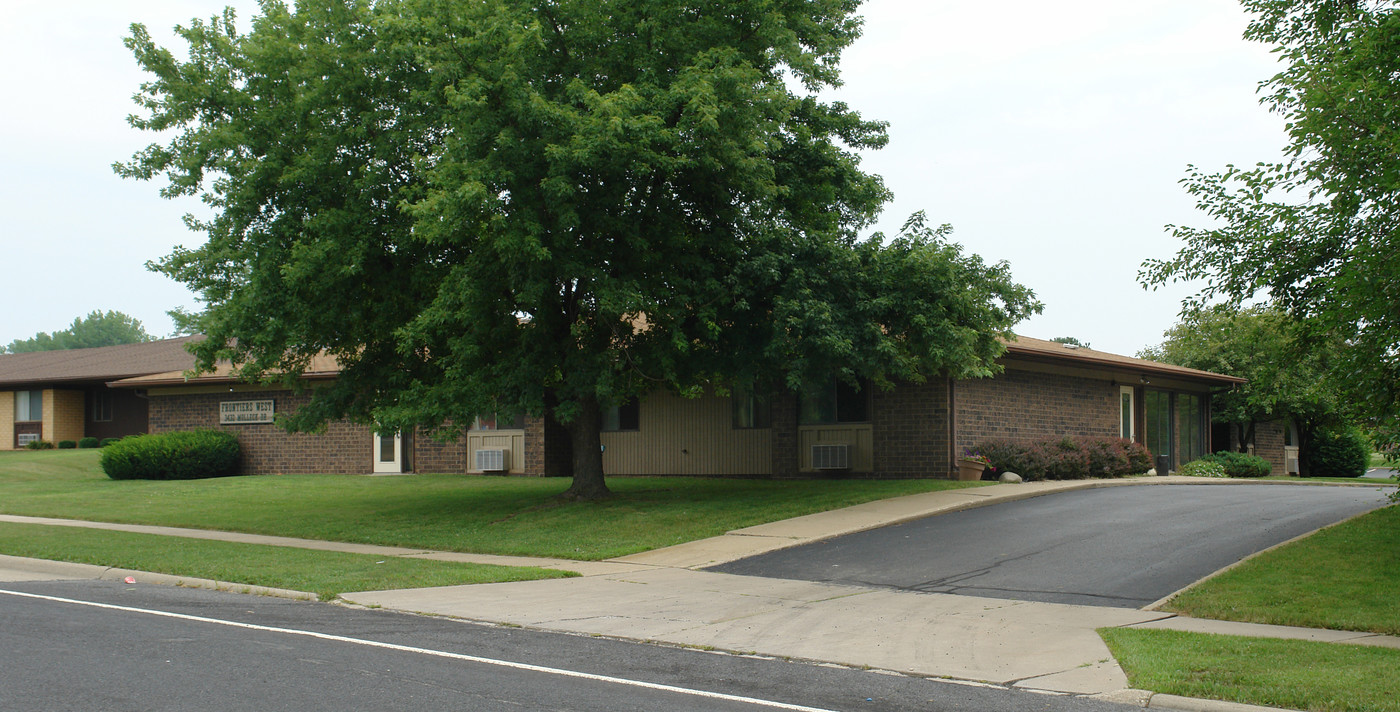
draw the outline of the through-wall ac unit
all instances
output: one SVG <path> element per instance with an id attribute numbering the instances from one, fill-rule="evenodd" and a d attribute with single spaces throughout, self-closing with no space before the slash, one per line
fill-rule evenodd
<path id="1" fill-rule="evenodd" d="M 1295 457 L 1290 457 L 1286 459 L 1285 468 L 1286 470 L 1286 474 L 1299 474 L 1299 458 Z"/>
<path id="2" fill-rule="evenodd" d="M 23 433 L 16 436 L 16 443 L 17 447 L 25 447 L 30 443 L 39 440 L 40 438 L 39 434 L 29 433 Z"/>
<path id="3" fill-rule="evenodd" d="M 849 446 L 845 444 L 823 444 L 811 446 L 811 456 L 812 468 L 818 470 L 836 470 L 849 469 Z"/>
<path id="4" fill-rule="evenodd" d="M 475 451 L 475 469 L 484 472 L 505 472 L 508 468 L 508 449 L 481 449 Z"/>

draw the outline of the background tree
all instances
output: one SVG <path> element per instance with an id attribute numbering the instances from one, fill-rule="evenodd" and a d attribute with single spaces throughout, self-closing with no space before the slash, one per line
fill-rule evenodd
<path id="1" fill-rule="evenodd" d="M 1323 335 L 1332 353 L 1329 366 L 1372 423 L 1395 427 L 1400 416 L 1400 239 L 1400 35 L 1400 13 L 1394 0 L 1243 0 L 1243 6 L 1254 15 L 1244 37 L 1273 46 L 1286 68 L 1261 85 L 1262 102 L 1285 118 L 1290 138 L 1284 162 L 1210 173 L 1191 168 L 1183 184 L 1217 225 L 1210 228 L 1173 227 L 1185 244 L 1173 259 L 1145 261 L 1140 278 L 1145 285 L 1160 285 L 1176 279 L 1204 278 L 1206 286 L 1187 309 L 1219 299 L 1236 306 L 1257 295 L 1270 299 Z"/>
<path id="2" fill-rule="evenodd" d="M 1051 338 L 1050 341 L 1082 348 L 1091 348 L 1089 343 L 1081 341 L 1075 337 L 1067 336 Z"/>
<path id="3" fill-rule="evenodd" d="M 12 341 L 4 350 L 10 353 L 89 348 L 151 341 L 155 338 L 147 333 L 139 320 L 117 311 L 93 311 L 85 317 L 76 318 L 68 329 L 51 333 L 41 332 L 29 339 Z"/>
<path id="4" fill-rule="evenodd" d="M 195 249 L 178 249 L 155 267 L 196 290 L 205 307 L 181 323 L 210 337 L 195 348 L 200 368 L 229 358 L 245 379 L 293 383 L 312 355 L 324 350 L 341 360 L 341 376 L 286 423 L 298 430 L 343 417 L 388 428 L 461 426 L 475 413 L 521 410 L 558 419 L 571 435 L 573 485 L 566 495 L 585 499 L 605 495 L 599 439 L 601 409 L 664 387 L 687 395 L 730 385 L 794 389 L 819 378 L 923 379 L 930 373 L 989 374 L 1002 347 L 995 339 L 1039 306 L 1000 266 L 964 254 L 917 216 L 895 240 L 857 238 L 889 197 L 879 178 L 861 172 L 855 150 L 883 146 L 886 127 L 816 93 L 838 83 L 838 55 L 859 35 L 858 0 L 683 2 L 679 0 L 303 0 L 296 9 L 268 0 L 246 35 L 236 30 L 232 13 L 176 30 L 191 45 L 189 61 L 178 61 L 136 24 L 127 43 L 152 80 L 142 86 L 136 128 L 175 133 L 116 169 L 129 178 L 169 177 L 164 195 L 201 195 L 217 212 L 208 222 L 192 222 L 209 240 Z"/>
<path id="5" fill-rule="evenodd" d="M 1241 309 L 1221 307 L 1194 312 L 1166 332 L 1163 344 L 1140 352 L 1138 357 L 1249 379 L 1246 383 L 1212 396 L 1212 420 L 1230 424 L 1242 445 L 1254 442 L 1255 426 L 1262 421 L 1290 421 L 1297 426 L 1300 448 L 1307 451 L 1318 432 L 1343 422 L 1347 405 L 1331 381 L 1330 348 L 1321 347 L 1302 325 L 1278 308 L 1258 306 Z"/>

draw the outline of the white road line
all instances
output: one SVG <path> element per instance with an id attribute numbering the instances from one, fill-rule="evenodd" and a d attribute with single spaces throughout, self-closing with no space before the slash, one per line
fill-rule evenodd
<path id="1" fill-rule="evenodd" d="M 18 597 L 199 622 L 258 631 L 271 632 L 432 656 L 520 670 L 609 683 L 705 698 L 730 701 L 798 712 L 836 712 L 831 710 L 747 697 L 562 669 L 394 644 L 303 630 L 275 627 L 162 611 L 56 597 L 52 596 L 0 589 L 0 593 Z"/>

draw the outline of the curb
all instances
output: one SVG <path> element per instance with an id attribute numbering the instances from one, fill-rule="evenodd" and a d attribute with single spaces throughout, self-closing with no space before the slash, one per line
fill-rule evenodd
<path id="1" fill-rule="evenodd" d="M 1153 709 L 1164 709 L 1177 710 L 1183 712 L 1301 712 L 1287 708 L 1279 708 L 1232 702 L 1184 697 L 1175 695 L 1147 693 L 1151 696 L 1145 707 Z"/>
<path id="2" fill-rule="evenodd" d="M 109 567 L 97 565 L 0 555 L 0 568 L 10 567 L 18 570 L 67 579 L 125 582 L 129 578 L 134 579 L 133 583 L 138 583 L 202 589 L 310 601 L 318 601 L 320 597 L 313 593 L 248 584 Z"/>

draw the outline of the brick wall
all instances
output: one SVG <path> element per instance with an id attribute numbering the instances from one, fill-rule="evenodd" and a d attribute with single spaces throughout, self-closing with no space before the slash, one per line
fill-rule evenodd
<path id="1" fill-rule="evenodd" d="M 372 429 L 367 426 L 341 422 L 328 423 L 324 432 L 314 434 L 288 433 L 276 424 L 219 425 L 219 402 L 231 400 L 273 400 L 275 411 L 280 414 L 290 414 L 310 400 L 310 394 L 295 394 L 284 391 L 261 393 L 173 395 L 163 396 L 153 394 L 149 403 L 150 433 L 201 428 L 219 429 L 233 433 L 239 438 L 242 455 L 241 471 L 247 474 L 284 474 L 301 473 L 364 474 L 372 471 Z"/>
<path id="2" fill-rule="evenodd" d="M 66 440 L 76 441 L 84 437 L 84 392 L 76 390 L 45 390 L 44 395 L 44 429 L 48 440 L 55 443 Z"/>
<path id="3" fill-rule="evenodd" d="M 798 405 L 796 396 L 788 393 L 782 393 L 773 395 L 770 402 L 772 465 L 771 473 L 774 478 L 795 477 L 799 476 L 800 463 L 798 423 Z"/>
<path id="4" fill-rule="evenodd" d="M 10 450 L 15 449 L 15 436 L 14 417 L 16 412 L 15 395 L 13 391 L 0 391 L 0 450 Z"/>
<path id="5" fill-rule="evenodd" d="M 1285 474 L 1284 452 L 1286 423 L 1282 421 L 1258 422 L 1255 427 L 1254 438 L 1254 453 L 1268 461 L 1271 466 L 1271 475 L 1280 476 Z"/>
<path id="6" fill-rule="evenodd" d="M 566 429 L 549 416 L 540 417 L 526 416 L 525 421 L 524 450 L 524 474 L 528 476 L 549 476 L 572 477 L 572 449 L 570 437 Z"/>
<path id="7" fill-rule="evenodd" d="M 874 476 L 892 478 L 949 477 L 952 462 L 948 440 L 948 380 L 939 378 L 921 385 L 899 384 L 894 390 L 886 392 L 876 389 L 873 395 L 873 418 Z"/>
<path id="8" fill-rule="evenodd" d="M 958 455 L 981 440 L 994 439 L 1025 442 L 1063 436 L 1119 437 L 1119 390 L 1109 382 L 1079 377 L 1008 370 L 993 378 L 956 381 L 953 386 L 957 433 L 955 447 Z"/>
<path id="9" fill-rule="evenodd" d="M 465 435 L 459 432 L 450 440 L 442 441 L 423 431 L 417 431 L 414 440 L 414 448 L 413 467 L 415 472 L 424 473 L 465 473 L 467 469 Z"/>

